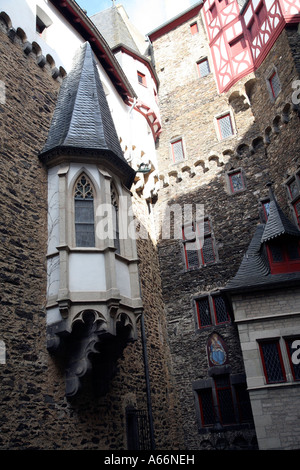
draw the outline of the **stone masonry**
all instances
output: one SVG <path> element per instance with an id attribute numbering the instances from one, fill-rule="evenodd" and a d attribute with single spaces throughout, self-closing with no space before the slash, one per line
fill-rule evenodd
<path id="1" fill-rule="evenodd" d="M 38 155 L 44 145 L 60 86 L 61 79 L 52 79 L 49 63 L 39 68 L 35 52 L 25 55 L 21 38 L 17 35 L 9 37 L 7 25 L 0 19 L 0 43 L 1 79 L 5 84 L 6 100 L 0 107 L 0 137 L 1 155 L 0 172 L 3 183 L 1 187 L 1 303 L 2 307 L 0 338 L 6 346 L 6 362 L 0 366 L 1 384 L 0 449 L 78 450 L 119 450 L 127 448 L 125 407 L 131 406 L 145 414 L 148 424 L 146 382 L 142 338 L 140 333 L 138 340 L 126 348 L 123 357 L 119 360 L 117 373 L 106 397 L 95 397 L 89 380 L 84 384 L 85 393 L 72 400 L 65 399 L 64 369 L 62 363 L 50 355 L 46 348 L 46 322 L 45 307 L 47 278 L 46 272 L 47 222 L 47 180 L 46 171 L 39 160 Z M 163 306 L 160 294 L 158 264 L 155 260 L 156 253 L 151 244 L 139 246 L 139 255 L 145 260 L 141 264 L 142 285 L 149 364 L 150 389 L 153 405 L 154 437 L 157 448 L 165 449 L 183 448 L 179 430 L 176 426 L 178 415 L 170 375 L 167 343 L 165 337 L 163 318 Z M 149 287 L 150 277 L 152 287 L 157 281 L 158 287 L 154 298 Z M 146 268 L 150 257 L 153 262 L 151 272 Z"/>
<path id="2" fill-rule="evenodd" d="M 205 345 L 212 328 L 195 329 L 195 298 L 205 293 L 212 293 L 222 289 L 237 270 L 257 224 L 260 220 L 261 201 L 268 196 L 267 183 L 273 181 L 278 200 L 287 213 L 292 216 L 283 182 L 297 167 L 296 155 L 299 155 L 299 118 L 291 102 L 292 84 L 298 75 L 293 53 L 297 30 L 292 28 L 283 32 L 258 70 L 245 77 L 224 94 L 218 95 L 213 73 L 201 78 L 197 77 L 196 62 L 203 57 L 210 58 L 205 32 L 200 15 L 163 35 L 153 42 L 153 46 L 156 68 L 160 82 L 159 96 L 163 130 L 158 146 L 161 187 L 158 200 L 154 209 L 158 233 L 167 221 L 167 208 L 177 203 L 183 208 L 185 204 L 204 204 L 205 214 L 210 217 L 217 250 L 217 259 L 215 263 L 195 270 L 186 271 L 182 241 L 159 239 L 159 253 L 163 291 L 176 385 L 183 412 L 185 443 L 190 448 L 205 448 L 216 445 L 214 435 L 204 435 L 198 432 L 192 388 L 194 381 L 206 377 L 208 372 Z M 235 323 L 213 327 L 227 342 L 232 373 L 242 373 L 244 369 L 238 332 Z M 223 141 L 218 140 L 214 119 L 219 113 L 230 111 L 235 127 L 235 135 Z M 242 169 L 246 184 L 246 189 L 234 195 L 230 194 L 226 177 L 227 172 L 234 169 Z M 276 67 L 280 78 L 281 92 L 275 102 L 270 99 L 266 84 L 266 77 L 271 67 Z M 181 162 L 174 164 L 171 159 L 170 142 L 177 137 L 183 137 L 186 158 Z M 233 445 L 236 435 L 224 432 L 223 436 L 228 449 Z M 198 21 L 199 33 L 193 36 L 190 32 L 190 22 Z M 253 434 L 239 430 L 249 445 L 253 444 Z"/>

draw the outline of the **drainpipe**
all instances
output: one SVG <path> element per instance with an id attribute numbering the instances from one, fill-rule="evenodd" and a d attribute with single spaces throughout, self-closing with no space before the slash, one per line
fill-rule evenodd
<path id="1" fill-rule="evenodd" d="M 147 350 L 147 346 L 145 330 L 144 318 L 144 314 L 142 314 L 141 319 L 141 332 L 143 352 L 144 362 L 145 376 L 146 382 L 147 404 L 148 412 L 149 426 L 151 450 L 155 450 L 154 429 L 153 425 L 152 404 L 151 400 L 150 381 L 149 370 Z"/>

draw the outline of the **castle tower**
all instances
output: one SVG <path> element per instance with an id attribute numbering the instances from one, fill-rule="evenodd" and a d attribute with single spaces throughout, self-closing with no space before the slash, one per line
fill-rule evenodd
<path id="1" fill-rule="evenodd" d="M 130 189 L 135 173 L 124 159 L 90 45 L 86 43 L 80 47 L 74 61 L 74 67 L 62 85 L 47 141 L 39 157 L 48 169 L 48 228 L 49 232 L 48 249 L 48 292 L 47 303 L 48 349 L 53 352 L 62 349 L 68 358 L 66 368 L 66 396 L 74 396 L 80 388 L 80 379 L 93 366 L 97 368 L 99 393 L 105 392 L 109 377 L 113 376 L 114 364 L 128 342 L 137 338 L 137 322 L 142 310 L 140 295 L 135 240 L 126 231 L 134 223 L 130 215 Z"/>

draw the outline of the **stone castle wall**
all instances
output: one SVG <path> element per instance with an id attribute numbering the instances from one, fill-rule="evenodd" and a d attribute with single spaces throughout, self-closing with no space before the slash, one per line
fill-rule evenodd
<path id="1" fill-rule="evenodd" d="M 154 41 L 153 47 L 156 67 L 160 83 L 159 95 L 162 123 L 162 132 L 158 146 L 161 187 L 154 211 L 155 218 L 159 223 L 157 230 L 159 234 L 162 226 L 167 222 L 167 208 L 175 204 L 204 204 L 205 215 L 210 216 L 218 255 L 217 263 L 189 271 L 185 269 L 182 241 L 160 239 L 158 247 L 162 279 L 162 285 L 175 378 L 183 412 L 185 440 L 189 448 L 200 448 L 209 445 L 213 446 L 214 436 L 204 436 L 198 433 L 192 384 L 196 380 L 208 377 L 207 359 L 205 346 L 209 335 L 213 330 L 218 332 L 228 344 L 232 373 L 242 373 L 244 369 L 238 333 L 235 324 L 230 324 L 196 331 L 194 298 L 205 293 L 211 293 L 221 289 L 236 272 L 260 219 L 261 200 L 268 196 L 267 183 L 273 180 L 275 193 L 284 210 L 292 217 L 283 181 L 298 166 L 295 156 L 299 154 L 299 118 L 291 103 L 292 83 L 298 76 L 295 64 L 292 45 L 296 43 L 297 30 L 283 31 L 267 57 L 259 69 L 236 84 L 226 94 L 218 95 L 213 73 L 202 78 L 198 77 L 195 69 L 196 61 L 205 56 L 209 57 L 205 31 L 200 17 L 198 17 L 199 33 L 191 37 L 189 23 L 185 23 Z M 231 111 L 236 131 L 234 136 L 223 141 L 218 140 L 213 118 L 225 110 Z M 226 177 L 228 170 L 242 168 L 246 184 L 246 190 L 231 195 Z M 271 67 L 277 67 L 282 89 L 275 103 L 271 100 L 266 85 L 267 76 Z M 171 158 L 170 141 L 177 136 L 183 137 L 186 153 L 185 161 L 174 164 Z M 233 435 L 226 434 L 226 440 L 233 443 Z M 244 437 L 249 442 L 249 434 L 245 433 Z"/>
<path id="2" fill-rule="evenodd" d="M 38 155 L 45 142 L 61 81 L 52 77 L 49 63 L 39 68 L 35 52 L 25 55 L 21 37 L 14 34 L 9 37 L 10 31 L 4 21 L 0 20 L 0 41 L 1 81 L 5 83 L 6 99 L 0 106 L 0 172 L 2 179 L 0 204 L 2 220 L 0 232 L 1 240 L 1 319 L 0 340 L 4 342 L 6 349 L 6 363 L 0 365 L 1 386 L 0 449 L 79 449 L 121 450 L 127 448 L 125 409 L 129 405 L 147 415 L 147 402 L 145 368 L 141 332 L 137 341 L 127 347 L 118 363 L 118 369 L 106 397 L 95 397 L 89 381 L 84 384 L 85 392 L 77 398 L 69 401 L 65 397 L 64 367 L 61 362 L 50 355 L 46 348 L 46 317 L 45 310 L 47 277 L 46 270 L 47 232 L 47 172 L 39 161 Z M 159 280 L 158 263 L 152 260 L 156 253 L 151 246 L 139 246 L 139 254 L 144 260 L 141 267 L 149 364 L 150 386 L 153 404 L 154 436 L 158 448 L 174 449 L 182 447 L 176 426 L 175 403 L 170 376 L 162 313 L 163 309 L 158 290 L 155 303 L 151 299 L 150 275 L 152 287 Z M 153 273 L 148 270 L 147 263 L 153 265 Z"/>

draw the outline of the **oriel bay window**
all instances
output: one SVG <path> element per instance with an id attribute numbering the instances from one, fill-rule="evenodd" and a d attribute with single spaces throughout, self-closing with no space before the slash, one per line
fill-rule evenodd
<path id="1" fill-rule="evenodd" d="M 75 186 L 74 202 L 75 218 L 75 238 L 77 247 L 95 247 L 95 234 L 94 211 L 94 198 L 92 185 L 86 175 L 82 173 Z"/>

